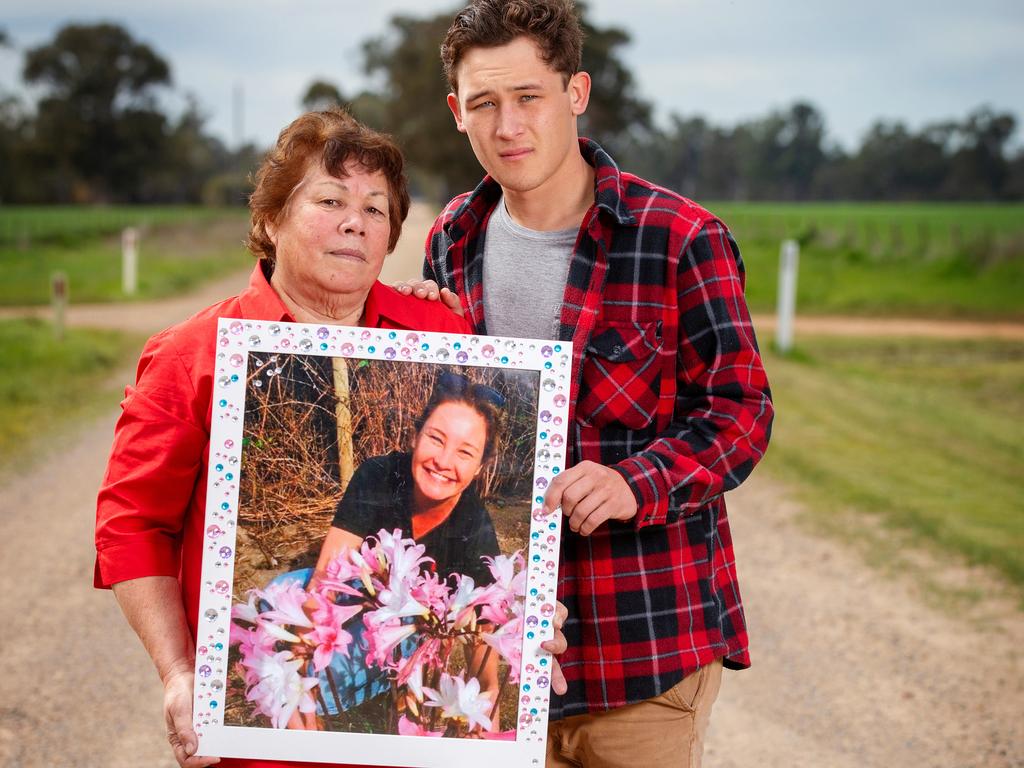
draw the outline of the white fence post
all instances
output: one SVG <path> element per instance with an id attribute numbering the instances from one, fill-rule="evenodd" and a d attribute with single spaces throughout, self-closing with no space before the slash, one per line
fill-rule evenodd
<path id="1" fill-rule="evenodd" d="M 779 278 L 777 308 L 778 316 L 775 343 L 779 352 L 786 353 L 791 350 L 793 343 L 797 279 L 799 256 L 799 244 L 794 240 L 790 239 L 782 242 L 780 252 Z"/>
<path id="2" fill-rule="evenodd" d="M 135 295 L 137 288 L 138 256 L 137 248 L 138 242 L 138 231 L 133 227 L 126 227 L 122 233 L 122 290 L 125 295 Z"/>

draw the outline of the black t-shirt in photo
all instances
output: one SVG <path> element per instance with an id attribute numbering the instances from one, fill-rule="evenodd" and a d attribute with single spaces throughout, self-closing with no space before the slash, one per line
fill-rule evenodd
<path id="1" fill-rule="evenodd" d="M 400 529 L 404 538 L 412 537 L 412 502 L 413 486 L 411 453 L 394 452 L 386 455 L 368 458 L 356 469 L 338 506 L 332 525 L 364 538 L 376 535 L 381 528 L 389 532 Z M 444 578 L 454 572 L 472 576 L 476 585 L 489 584 L 494 580 L 482 556 L 493 557 L 500 553 L 493 523 L 478 494 L 474 482 L 463 493 L 449 517 L 416 541 L 426 547 L 425 555 L 435 559 L 434 570 Z"/>

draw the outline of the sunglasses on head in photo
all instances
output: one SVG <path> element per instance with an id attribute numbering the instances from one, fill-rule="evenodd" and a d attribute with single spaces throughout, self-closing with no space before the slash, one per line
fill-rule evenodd
<path id="1" fill-rule="evenodd" d="M 464 375 L 445 371 L 439 377 L 437 386 L 440 391 L 460 395 L 466 394 L 475 399 L 492 404 L 497 407 L 502 408 L 507 404 L 504 396 L 494 388 L 483 384 L 473 383 Z"/>

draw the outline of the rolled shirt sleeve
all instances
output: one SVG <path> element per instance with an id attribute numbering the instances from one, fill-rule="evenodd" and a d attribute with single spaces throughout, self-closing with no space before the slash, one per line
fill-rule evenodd
<path id="1" fill-rule="evenodd" d="M 135 385 L 127 387 L 105 476 L 98 495 L 95 540 L 97 555 L 94 579 L 96 587 L 107 587 L 120 581 L 155 575 L 179 577 L 181 568 L 181 546 L 186 515 L 196 501 L 197 482 L 205 482 L 203 468 L 208 450 L 209 433 L 205 422 L 210 398 L 198 396 L 191 372 L 176 349 L 174 336 L 167 333 L 151 338 L 141 355 Z"/>

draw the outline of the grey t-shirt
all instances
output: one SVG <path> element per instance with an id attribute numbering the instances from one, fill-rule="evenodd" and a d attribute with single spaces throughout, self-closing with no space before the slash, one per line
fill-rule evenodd
<path id="1" fill-rule="evenodd" d="M 577 228 L 547 232 L 530 230 L 511 220 L 502 197 L 488 221 L 483 258 L 483 299 L 487 330 L 490 335 L 548 339 L 556 337 L 570 261 L 578 232 Z"/>

